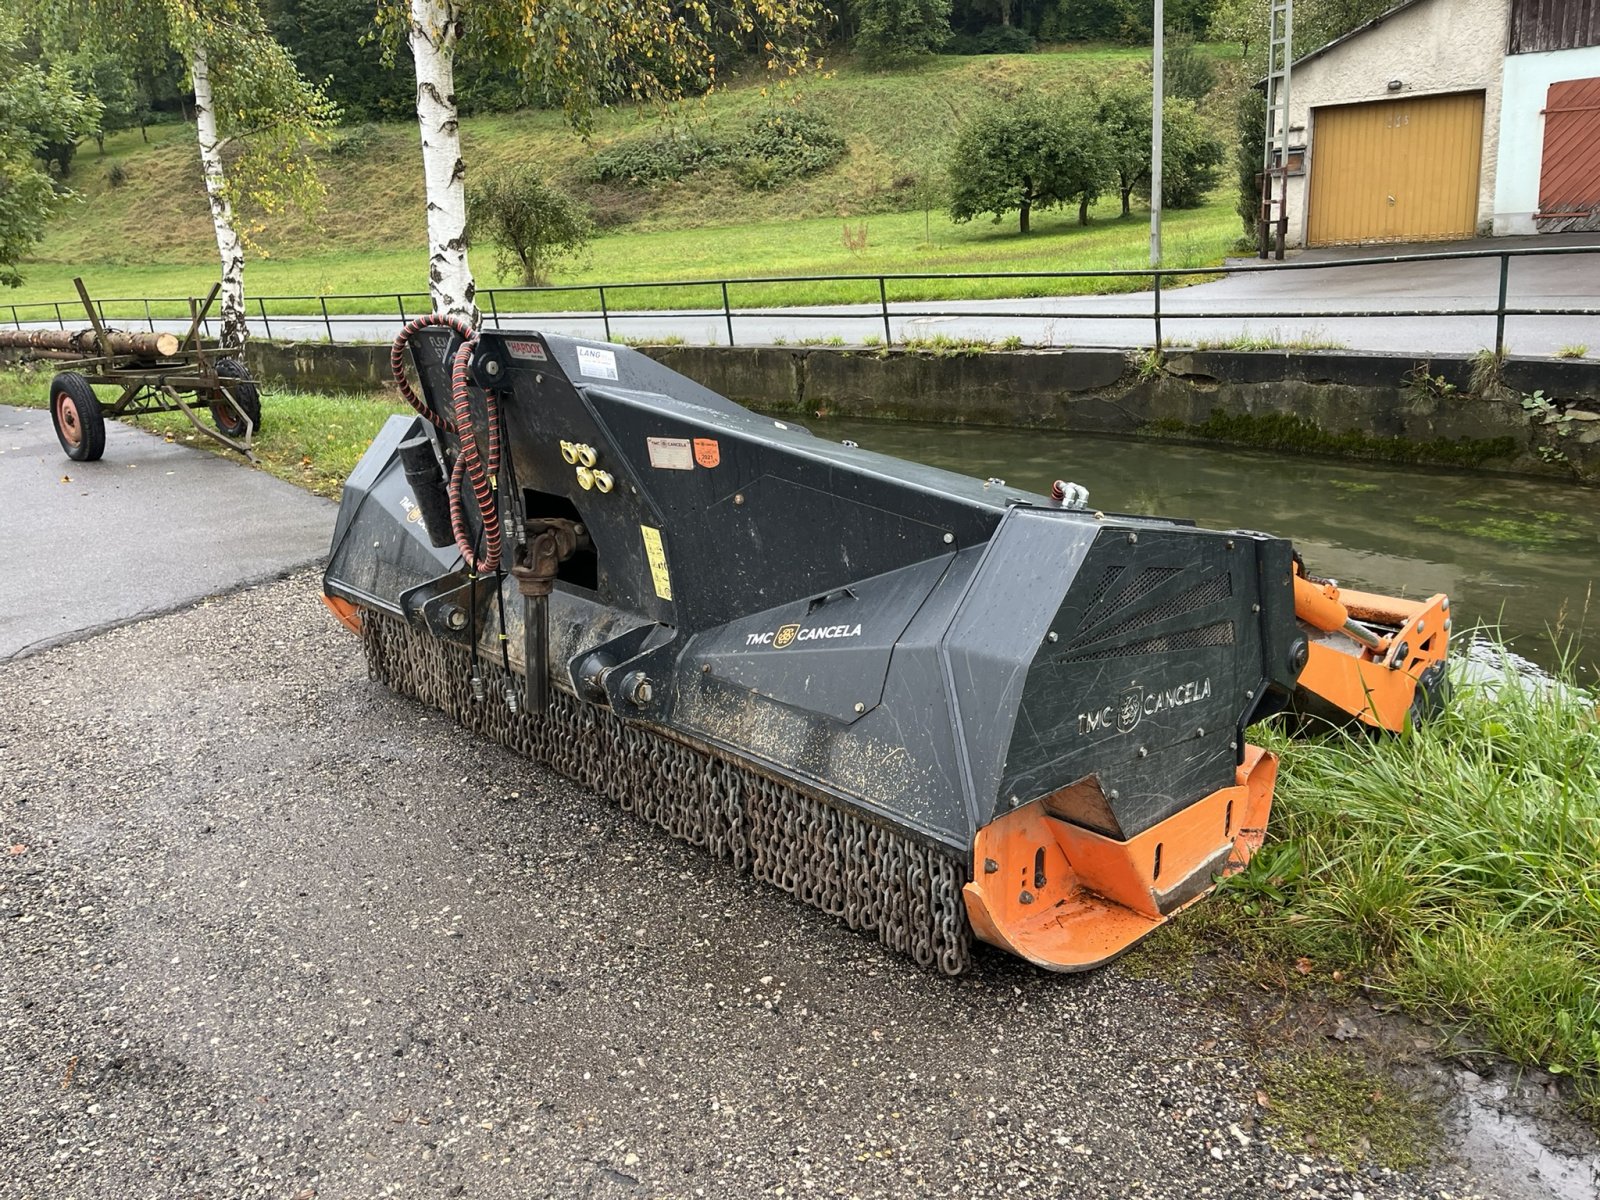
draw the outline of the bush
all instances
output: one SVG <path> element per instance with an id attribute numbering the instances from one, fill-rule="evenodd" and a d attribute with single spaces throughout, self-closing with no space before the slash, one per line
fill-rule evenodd
<path id="1" fill-rule="evenodd" d="M 119 188 L 127 182 L 129 177 L 126 167 L 121 161 L 112 163 L 107 172 L 106 178 L 108 185 L 112 188 Z"/>
<path id="2" fill-rule="evenodd" d="M 793 180 L 833 165 L 845 154 L 845 141 L 825 118 L 804 109 L 773 112 L 755 119 L 733 149 L 736 176 L 742 185 L 753 190 L 774 190 Z"/>
<path id="3" fill-rule="evenodd" d="M 858 27 L 852 46 L 868 65 L 883 67 L 897 65 L 935 53 L 950 39 L 951 0 L 852 0 L 851 6 Z"/>
<path id="4" fill-rule="evenodd" d="M 488 237 L 497 247 L 497 264 L 504 273 L 516 272 L 525 285 L 546 283 L 554 263 L 583 249 L 593 234 L 593 224 L 578 202 L 542 180 L 537 166 L 523 165 L 500 169 L 468 191 L 469 228 Z"/>
<path id="5" fill-rule="evenodd" d="M 723 155 L 722 146 L 698 133 L 673 130 L 647 139 L 622 142 L 597 152 L 589 165 L 588 178 L 596 182 L 618 182 L 641 186 L 679 179 L 703 167 L 716 164 Z"/>
<path id="6" fill-rule="evenodd" d="M 354 158 L 360 156 L 372 148 L 380 140 L 382 133 L 381 127 L 373 123 L 363 123 L 340 132 L 331 139 L 328 149 L 330 155 L 341 158 Z"/>
<path id="7" fill-rule="evenodd" d="M 698 171 L 719 166 L 731 167 L 740 186 L 757 191 L 776 190 L 795 179 L 822 170 L 840 160 L 846 152 L 844 140 L 826 118 L 803 109 L 773 110 L 757 117 L 731 142 L 697 131 L 675 131 L 644 140 L 620 143 L 595 154 L 586 176 L 593 182 L 624 183 L 639 186 L 679 179 Z"/>
<path id="8" fill-rule="evenodd" d="M 1167 96 L 1199 102 L 1216 87 L 1218 80 L 1215 68 L 1211 62 L 1199 53 L 1193 36 L 1186 33 L 1175 33 L 1167 37 L 1164 48 L 1164 89 Z"/>
<path id="9" fill-rule="evenodd" d="M 974 35 L 960 35 L 952 39 L 948 47 L 949 52 L 965 56 L 1004 54 L 1019 54 L 1032 52 L 1036 45 L 1035 39 L 1024 30 L 1014 26 L 991 26 Z"/>

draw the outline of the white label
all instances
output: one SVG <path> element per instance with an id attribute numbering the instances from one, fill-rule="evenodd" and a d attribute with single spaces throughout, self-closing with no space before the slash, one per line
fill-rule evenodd
<path id="1" fill-rule="evenodd" d="M 694 460 L 690 438 L 664 438 L 652 437 L 647 439 L 647 449 L 651 466 L 658 469 L 677 470 L 694 470 Z"/>
<path id="2" fill-rule="evenodd" d="M 542 362 L 547 361 L 547 357 L 543 347 L 539 342 L 530 340 L 519 340 L 507 339 L 506 344 L 508 351 L 513 357 Z"/>
<path id="3" fill-rule="evenodd" d="M 587 376 L 615 380 L 619 378 L 613 351 L 593 347 L 577 346 L 577 355 L 580 374 Z"/>

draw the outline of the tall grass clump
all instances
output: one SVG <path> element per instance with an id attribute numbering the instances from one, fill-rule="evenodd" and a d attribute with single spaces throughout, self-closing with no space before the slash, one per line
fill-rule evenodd
<path id="1" fill-rule="evenodd" d="M 1283 756 L 1273 819 L 1275 843 L 1226 888 L 1262 917 L 1292 952 L 1352 971 L 1413 1013 L 1458 1026 L 1463 1035 L 1523 1062 L 1573 1077 L 1590 1114 L 1600 1116 L 1600 728 L 1595 697 L 1558 682 L 1524 680 L 1507 664 L 1502 676 L 1461 684 L 1445 712 L 1392 738 L 1338 731 L 1291 739 L 1274 728 L 1264 740 Z"/>

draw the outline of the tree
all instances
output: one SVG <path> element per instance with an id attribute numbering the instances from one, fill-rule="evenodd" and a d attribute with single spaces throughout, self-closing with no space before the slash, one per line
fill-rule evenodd
<path id="1" fill-rule="evenodd" d="M 415 115 L 415 79 L 408 63 L 404 69 L 384 61 L 385 57 L 373 42 L 375 9 L 373 0 L 262 0 L 265 15 L 275 38 L 291 53 L 301 74 L 320 83 L 327 95 L 340 106 L 346 120 L 403 120 Z"/>
<path id="2" fill-rule="evenodd" d="M 1149 178 L 1151 161 L 1152 81 L 1149 71 L 1126 71 L 1117 73 L 1101 83 L 1094 91 L 1097 119 L 1107 141 L 1109 178 L 1115 185 L 1121 199 L 1121 214 L 1125 217 L 1130 214 L 1130 197 L 1141 181 Z"/>
<path id="3" fill-rule="evenodd" d="M 546 283 L 554 262 L 582 250 L 593 234 L 593 225 L 579 202 L 543 181 L 538 167 L 526 164 L 497 170 L 469 190 L 467 202 L 471 226 L 496 244 L 501 272 L 516 271 L 526 286 Z"/>
<path id="4" fill-rule="evenodd" d="M 1019 233 L 1030 232 L 1032 212 L 1074 200 L 1078 202 L 1080 223 L 1088 224 L 1088 208 L 1098 196 L 1107 172 L 1108 144 L 1091 105 L 1081 101 L 1032 96 L 1013 101 L 994 101 L 982 108 L 959 132 L 950 159 L 950 214 L 958 224 L 989 212 L 997 223 L 1012 210 L 1019 213 Z"/>
<path id="5" fill-rule="evenodd" d="M 904 63 L 937 52 L 950 38 L 951 0 L 851 0 L 857 31 L 852 45 L 867 63 L 876 66 L 890 66 Z"/>
<path id="6" fill-rule="evenodd" d="M 59 66 L 49 70 L 21 60 L 22 38 L 18 21 L 0 14 L 0 285 L 15 287 L 23 282 L 18 263 L 43 234 L 45 224 L 59 197 L 47 170 L 51 145 L 70 144 L 94 128 L 98 112 L 97 102 L 75 89 L 67 72 Z"/>
<path id="7" fill-rule="evenodd" d="M 515 68 L 530 96 L 558 97 L 572 126 L 587 133 L 597 107 L 615 99 L 662 103 L 717 86 L 723 61 L 742 48 L 758 53 L 768 70 L 799 71 L 812 63 L 811 49 L 826 14 L 820 0 L 689 0 L 667 7 L 647 7 L 634 0 L 589 0 L 581 6 L 544 0 L 480 0 L 469 7 L 464 0 L 379 0 L 378 22 L 388 35 L 391 54 L 403 39 L 411 48 L 417 79 L 416 106 L 421 134 L 428 223 L 430 293 L 434 310 L 476 322 L 475 285 L 469 264 L 465 182 L 467 169 L 461 146 L 454 72 L 457 49 L 469 38 L 477 61 Z"/>
<path id="8" fill-rule="evenodd" d="M 1096 116 L 1107 138 L 1109 176 L 1121 196 L 1123 217 L 1130 214 L 1130 196 L 1135 193 L 1149 199 L 1151 179 L 1151 77 L 1148 70 L 1123 72 L 1103 82 L 1094 92 Z M 1222 141 L 1205 124 L 1194 101 L 1179 97 L 1166 99 L 1163 110 L 1163 207 L 1178 209 L 1199 206 L 1219 181 L 1226 149 Z"/>
<path id="9" fill-rule="evenodd" d="M 220 343 L 229 354 L 242 355 L 247 335 L 244 311 L 244 270 L 247 239 L 256 229 L 240 221 L 263 220 L 291 205 L 308 206 L 321 195 L 307 152 L 337 119 L 337 110 L 323 93 L 299 74 L 291 56 L 271 36 L 255 0 L 34 0 L 43 18 L 85 30 L 88 47 L 112 50 L 112 44 L 95 41 L 106 30 L 122 55 L 155 59 L 175 51 L 185 61 L 194 94 L 197 140 L 221 267 Z"/>
<path id="10" fill-rule="evenodd" d="M 1163 208 L 1176 210 L 1199 207 L 1221 179 L 1227 149 L 1223 141 L 1209 128 L 1192 100 L 1174 99 L 1164 103 L 1162 197 Z M 1151 179 L 1148 164 L 1139 182 L 1139 193 L 1149 199 Z"/>
<path id="11" fill-rule="evenodd" d="M 101 106 L 100 120 L 93 134 L 100 153 L 104 154 L 104 139 L 107 134 L 142 126 L 147 116 L 147 107 L 131 74 L 121 60 L 113 55 L 93 50 L 83 50 L 67 59 L 70 73 L 78 90 L 95 98 Z"/>

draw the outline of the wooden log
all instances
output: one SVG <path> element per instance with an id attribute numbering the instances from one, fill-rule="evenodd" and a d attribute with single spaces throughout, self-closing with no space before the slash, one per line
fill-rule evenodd
<path id="1" fill-rule="evenodd" d="M 0 330 L 0 349 L 28 349 L 58 353 L 63 352 L 78 353 L 87 358 L 111 355 L 130 355 L 145 359 L 167 358 L 176 354 L 180 345 L 178 336 L 168 332 L 152 333 L 109 330 L 107 336 L 109 346 L 100 349 L 97 336 L 92 329 L 79 330 Z"/>

